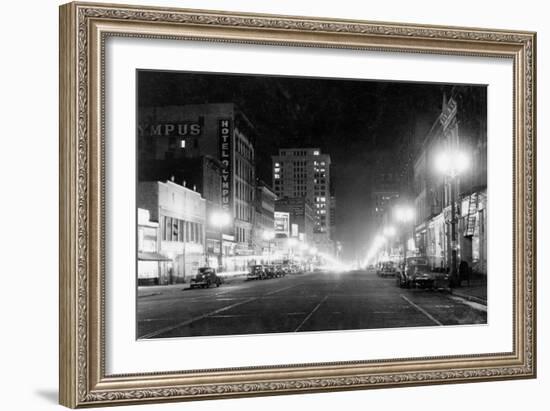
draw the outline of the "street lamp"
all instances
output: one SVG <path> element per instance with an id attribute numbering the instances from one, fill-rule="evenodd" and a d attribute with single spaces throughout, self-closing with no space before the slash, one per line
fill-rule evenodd
<path id="1" fill-rule="evenodd" d="M 457 214 L 456 203 L 457 177 L 469 168 L 469 158 L 463 151 L 455 150 L 447 150 L 438 154 L 435 159 L 435 166 L 437 171 L 445 176 L 445 183 L 448 187 L 450 193 L 451 211 L 451 230 L 450 234 L 451 258 L 451 287 L 455 286 L 460 284 L 458 277 L 457 264 L 457 241 L 456 224 L 458 220 Z"/>
<path id="2" fill-rule="evenodd" d="M 383 231 L 384 236 L 390 240 L 386 243 L 385 252 L 388 256 L 388 260 L 392 260 L 390 258 L 391 254 L 392 256 L 393 240 L 394 235 L 395 237 L 396 231 L 395 227 L 391 226 L 386 226 Z"/>
<path id="3" fill-rule="evenodd" d="M 383 231 L 385 237 L 391 237 L 395 235 L 396 231 L 395 227 L 391 226 L 387 226 L 389 227 L 385 227 Z"/>
<path id="4" fill-rule="evenodd" d="M 269 230 L 265 230 L 262 235 L 263 239 L 266 241 L 270 241 L 275 237 L 275 233 L 274 232 Z"/>
<path id="5" fill-rule="evenodd" d="M 405 224 L 413 221 L 415 216 L 414 209 L 410 206 L 399 206 L 395 208 L 395 216 L 397 220 L 401 223 Z M 406 265 L 407 247 L 407 236 L 405 231 L 403 248 L 404 252 L 403 264 Z M 412 231 L 413 239 L 414 243 L 414 223 L 413 225 Z"/>
<path id="6" fill-rule="evenodd" d="M 270 230 L 266 230 L 262 232 L 262 237 L 264 241 L 268 242 L 268 258 L 270 265 L 272 261 L 271 249 L 272 247 L 271 241 L 275 238 L 275 234 L 274 231 Z"/>
<path id="7" fill-rule="evenodd" d="M 210 220 L 211 224 L 219 230 L 220 234 L 220 250 L 218 258 L 218 267 L 219 265 L 218 271 L 221 271 L 223 267 L 223 228 L 229 225 L 231 221 L 231 217 L 229 213 L 222 211 L 215 211 L 212 215 Z"/>
<path id="8" fill-rule="evenodd" d="M 293 247 L 297 244 L 297 240 L 294 238 L 288 238 L 287 242 L 288 248 L 288 252 L 289 260 L 292 260 L 293 254 Z"/>

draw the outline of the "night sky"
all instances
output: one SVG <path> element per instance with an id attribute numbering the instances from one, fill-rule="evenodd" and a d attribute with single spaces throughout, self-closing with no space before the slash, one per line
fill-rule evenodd
<path id="1" fill-rule="evenodd" d="M 440 112 L 444 93 L 448 96 L 457 88 L 472 87 L 446 84 L 390 82 L 359 80 L 272 76 L 234 75 L 176 72 L 139 71 L 138 100 L 140 106 L 153 106 L 235 102 L 256 127 L 258 134 L 256 149 L 257 176 L 271 184 L 271 156 L 283 147 L 320 147 L 323 153 L 331 154 L 332 191 L 336 198 L 337 239 L 344 243 L 344 257 L 352 258 L 363 253 L 370 234 L 370 199 L 377 173 L 397 171 L 410 147 L 408 143 L 417 136 L 424 136 Z"/>

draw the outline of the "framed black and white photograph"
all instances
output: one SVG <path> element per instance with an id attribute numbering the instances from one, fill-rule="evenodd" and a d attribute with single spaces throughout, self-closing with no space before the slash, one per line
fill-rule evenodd
<path id="1" fill-rule="evenodd" d="M 454 84 L 140 70 L 137 74 L 137 309 L 137 338 L 156 338 L 372 329 L 381 328 L 487 324 L 487 85 Z"/>
<path id="2" fill-rule="evenodd" d="M 60 403 L 73 407 L 406 386 L 528 378 L 536 376 L 535 231 L 535 32 L 398 24 L 148 7 L 71 3 L 60 8 L 60 171 L 62 188 L 60 198 Z"/>

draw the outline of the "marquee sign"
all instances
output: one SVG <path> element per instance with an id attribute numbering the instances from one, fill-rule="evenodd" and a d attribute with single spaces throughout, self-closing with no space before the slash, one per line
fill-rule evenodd
<path id="1" fill-rule="evenodd" d="M 286 237 L 289 237 L 290 231 L 290 213 L 286 212 L 274 212 L 274 228 L 276 234 L 282 234 Z"/>

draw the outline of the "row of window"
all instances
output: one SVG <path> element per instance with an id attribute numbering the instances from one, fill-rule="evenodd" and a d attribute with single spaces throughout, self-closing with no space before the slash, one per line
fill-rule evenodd
<path id="1" fill-rule="evenodd" d="M 295 150 L 293 151 L 282 151 L 281 150 L 280 155 L 285 156 L 307 156 L 308 154 L 309 153 L 305 150 Z M 318 155 L 320 154 L 318 150 L 313 151 L 313 155 Z"/>
<path id="2" fill-rule="evenodd" d="M 163 241 L 184 242 L 202 243 L 204 239 L 203 228 L 203 224 L 183 220 L 165 216 L 161 216 L 161 237 Z"/>
<path id="3" fill-rule="evenodd" d="M 236 184 L 236 198 L 243 201 L 248 202 L 252 202 L 254 199 L 254 195 L 253 188 L 248 184 L 243 183 L 237 179 Z"/>
<path id="4" fill-rule="evenodd" d="M 253 169 L 248 163 L 237 158 L 236 161 L 236 175 L 247 181 L 251 181 L 250 182 L 254 181 L 254 174 Z"/>
<path id="5" fill-rule="evenodd" d="M 247 205 L 242 204 L 239 202 L 237 202 L 236 207 L 236 218 L 244 221 L 251 221 L 251 208 Z"/>
<path id="6" fill-rule="evenodd" d="M 242 139 L 237 137 L 236 140 L 236 151 L 244 157 L 252 161 L 253 161 L 254 157 L 254 152 L 252 148 Z"/>
<path id="7" fill-rule="evenodd" d="M 249 240 L 249 235 L 247 230 L 243 228 L 239 227 L 237 227 L 236 230 L 236 241 L 240 243 L 247 243 Z"/>

